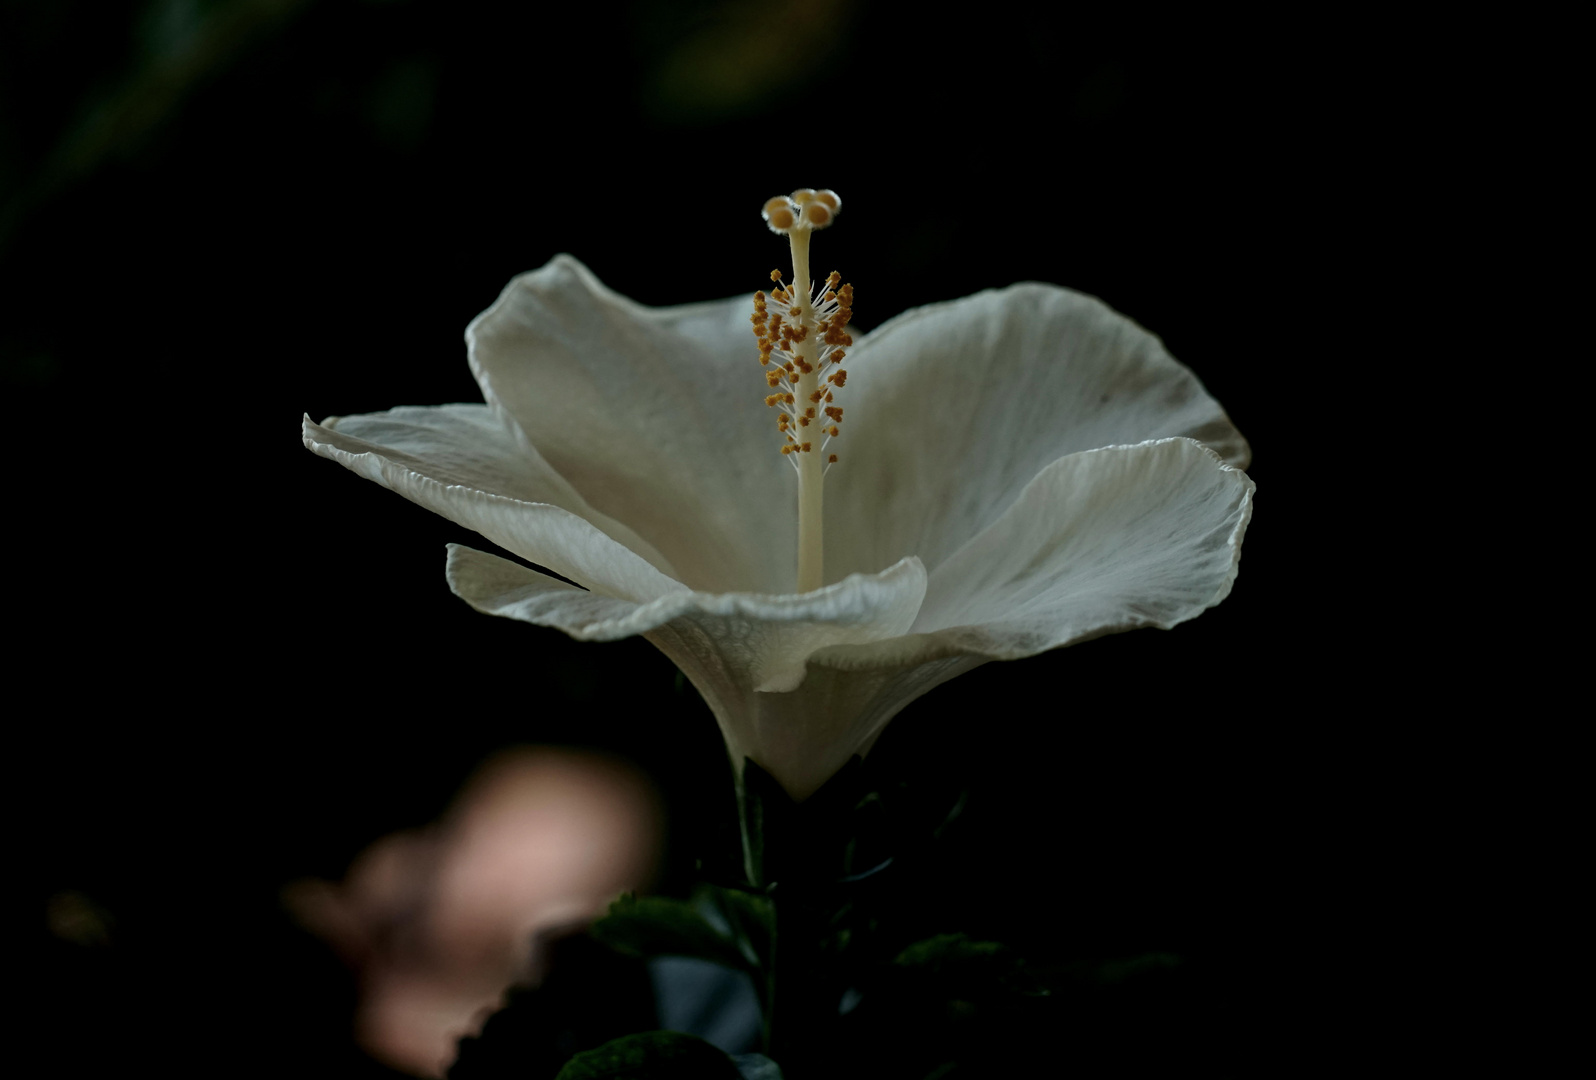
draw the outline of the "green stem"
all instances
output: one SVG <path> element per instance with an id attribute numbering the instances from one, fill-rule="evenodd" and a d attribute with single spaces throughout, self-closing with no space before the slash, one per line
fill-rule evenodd
<path id="1" fill-rule="evenodd" d="M 834 1051 L 841 991 L 823 946 L 826 924 L 826 905 L 816 896 L 778 889 L 775 896 L 776 932 L 768 978 L 765 1035 L 766 1053 L 782 1067 L 784 1080 L 805 1080 L 826 1075 L 826 1063 Z"/>

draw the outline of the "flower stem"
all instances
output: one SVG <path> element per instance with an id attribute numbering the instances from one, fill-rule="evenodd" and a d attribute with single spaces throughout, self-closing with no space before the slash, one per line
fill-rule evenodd
<path id="1" fill-rule="evenodd" d="M 824 584 L 823 565 L 823 467 L 820 452 L 800 453 L 798 461 L 799 481 L 799 520 L 797 592 L 807 592 L 820 588 Z M 809 332 L 797 346 L 796 354 L 809 369 L 801 374 L 798 386 L 798 403 L 800 412 L 809 406 L 809 398 L 818 389 L 818 326 L 811 300 L 812 291 L 809 264 L 809 246 L 811 231 L 807 228 L 795 228 L 789 233 L 794 277 L 792 292 L 801 309 L 795 309 L 801 327 Z"/>
<path id="2" fill-rule="evenodd" d="M 775 930 L 769 993 L 763 1042 L 770 1056 L 780 1064 L 785 1077 L 795 1080 L 826 1076 L 834 1070 L 825 1067 L 828 1057 L 835 1055 L 840 989 L 833 986 L 835 959 L 826 956 L 821 944 L 825 926 L 825 912 L 817 896 L 789 895 L 797 890 L 778 890 L 775 905 Z"/>

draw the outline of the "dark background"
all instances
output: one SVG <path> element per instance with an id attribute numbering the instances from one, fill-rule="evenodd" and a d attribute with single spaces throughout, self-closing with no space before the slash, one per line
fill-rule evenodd
<path id="1" fill-rule="evenodd" d="M 381 1075 L 345 1044 L 348 976 L 277 908 L 284 881 L 341 874 L 350 856 L 382 833 L 432 820 L 483 755 L 514 742 L 579 742 L 631 756 L 656 776 L 674 815 L 663 889 L 680 891 L 733 845 L 730 774 L 709 711 L 644 641 L 594 645 L 470 611 L 443 583 L 443 544 L 475 537 L 302 449 L 299 418 L 477 399 L 460 334 L 513 275 L 570 251 L 619 292 L 656 305 L 751 292 L 785 253 L 755 217 L 764 198 L 806 184 L 836 188 L 846 209 L 816 256 L 855 283 L 865 328 L 912 306 L 1032 279 L 1093 293 L 1155 332 L 1202 379 L 1253 443 L 1258 499 L 1239 582 L 1224 605 L 1173 631 L 1128 634 L 962 676 L 900 714 L 879 753 L 952 788 L 973 784 L 967 827 L 918 918 L 1070 958 L 1178 953 L 1210 1041 L 1199 1052 L 1241 1074 L 1270 1059 L 1262 1017 L 1311 1009 L 1290 993 L 1306 951 L 1326 983 L 1365 960 L 1339 943 L 1380 875 L 1384 848 L 1349 855 L 1351 830 L 1400 754 L 1359 756 L 1358 688 L 1386 663 L 1379 649 L 1348 653 L 1369 589 L 1337 554 L 1357 528 L 1336 465 L 1380 436 L 1378 419 L 1354 407 L 1385 344 L 1368 321 L 1347 325 L 1348 292 L 1375 309 L 1408 234 L 1372 235 L 1404 198 L 1408 68 L 1332 22 L 990 4 L 938 18 L 921 6 L 839 0 L 546 5 L 416 0 L 250 0 L 8 3 L 0 13 L 0 356 L 11 465 L 12 670 L 23 933 L 41 967 L 37 1034 L 68 1072 L 88 1061 L 142 1062 L 229 1075 Z M 51 934 L 45 908 L 65 892 L 88 900 L 106 934 Z"/>

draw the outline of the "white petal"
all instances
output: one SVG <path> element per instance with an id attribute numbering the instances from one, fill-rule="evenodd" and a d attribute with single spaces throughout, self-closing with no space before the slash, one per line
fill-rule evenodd
<path id="1" fill-rule="evenodd" d="M 640 556 L 571 511 L 536 499 L 563 497 L 556 478 L 540 475 L 530 461 L 520 473 L 512 441 L 486 414 L 464 405 L 431 410 L 413 409 L 367 417 L 336 418 L 333 428 L 304 419 L 303 436 L 306 447 L 476 532 L 517 555 L 547 567 L 602 594 L 643 602 L 686 589 Z M 356 429 L 398 444 L 379 445 L 350 433 Z M 486 490 L 480 485 L 503 487 L 528 499 Z"/>
<path id="2" fill-rule="evenodd" d="M 804 682 L 790 693 L 765 693 L 730 684 L 701 661 L 701 651 L 671 624 L 646 635 L 682 669 L 711 707 L 724 736 L 731 758 L 740 771 L 744 757 L 751 758 L 778 780 L 793 799 L 806 799 L 854 755 L 865 755 L 888 724 L 906 705 L 936 686 L 985 662 L 982 658 L 954 652 L 866 670 L 848 670 L 820 662 L 821 657 L 892 649 L 894 643 L 913 639 L 895 638 L 873 644 L 834 646 L 812 656 Z"/>
<path id="3" fill-rule="evenodd" d="M 627 527 L 594 510 L 527 442 L 512 421 L 504 422 L 482 404 L 455 404 L 435 407 L 401 407 L 381 413 L 327 418 L 320 426 L 334 443 L 358 453 L 374 449 L 389 459 L 446 484 L 463 486 L 525 502 L 549 503 L 585 519 L 671 576 L 676 576 L 668 561 Z"/>
<path id="4" fill-rule="evenodd" d="M 1010 510 L 935 570 L 914 631 L 933 635 L 943 645 L 993 659 L 1017 658 L 1104 634 L 1145 626 L 1173 627 L 1225 599 L 1237 574 L 1242 540 L 1251 512 L 1254 486 L 1245 474 L 1221 463 L 1211 451 L 1188 439 L 1171 439 L 1069 455 L 1053 463 L 1033 480 Z"/>
<path id="5" fill-rule="evenodd" d="M 781 454 L 751 327 L 751 297 L 676 308 L 646 309 L 606 289 L 577 260 L 561 255 L 540 270 L 517 278 L 466 331 L 471 363 L 488 403 L 514 420 L 547 462 L 597 511 L 624 523 L 665 556 L 686 584 L 707 591 L 790 592 L 796 567 L 796 497 L 791 466 Z"/>
<path id="6" fill-rule="evenodd" d="M 1008 508 L 1040 469 L 1068 453 L 1171 436 L 1194 437 L 1242 468 L 1248 457 L 1247 444 L 1191 372 L 1168 355 L 1157 338 L 1093 298 L 1052 286 L 1027 284 L 913 311 L 888 323 L 851 351 L 847 388 L 839 397 L 847 416 L 835 448 L 841 460 L 826 478 L 827 576 L 877 569 L 913 552 L 932 570 Z"/>
<path id="7" fill-rule="evenodd" d="M 672 596 L 643 606 L 587 593 L 509 561 L 461 546 L 450 546 L 448 574 L 452 590 L 478 610 L 564 630 L 579 639 L 606 640 L 641 632 L 679 666 L 707 701 L 721 728 L 733 761 L 740 768 L 744 757 L 754 758 L 796 798 L 806 798 L 854 754 L 864 754 L 894 714 L 921 693 L 982 661 L 962 655 L 935 657 L 931 661 L 861 673 L 805 664 L 808 656 L 843 653 L 898 639 L 912 622 L 925 586 L 924 568 L 912 558 L 877 576 L 852 578 L 812 593 L 795 596 Z"/>
<path id="8" fill-rule="evenodd" d="M 931 575 L 925 602 L 911 634 L 885 640 L 828 648 L 809 656 L 808 678 L 793 695 L 747 695 L 735 706 L 736 724 L 721 723 L 735 758 L 745 752 L 778 777 L 796 799 L 811 793 L 854 753 L 864 753 L 895 714 L 926 691 L 990 659 L 1015 659 L 1118 631 L 1145 626 L 1171 627 L 1222 601 L 1234 583 L 1254 486 L 1243 473 L 1222 464 L 1211 452 L 1188 440 L 1166 440 L 1071 455 L 1043 470 L 1011 510 Z M 699 679 L 671 643 L 655 640 L 698 683 Z"/>
<path id="9" fill-rule="evenodd" d="M 882 659 L 873 670 L 855 671 L 805 661 L 822 656 L 845 657 L 907 641 L 919 644 L 922 636 L 904 638 L 925 587 L 924 570 L 911 558 L 877 576 L 858 577 L 799 596 L 672 596 L 644 606 L 587 593 L 505 559 L 459 546 L 451 546 L 448 567 L 450 588 L 479 611 L 558 628 L 582 640 L 609 640 L 640 632 L 670 657 L 701 692 L 720 725 L 733 761 L 740 768 L 744 757 L 754 758 L 796 798 L 806 798 L 853 755 L 866 753 L 889 720 L 915 697 L 984 661 L 946 648 L 927 659 L 912 655 L 903 663 Z"/>
<path id="10" fill-rule="evenodd" d="M 740 692 L 783 693 L 804 682 L 806 659 L 819 649 L 877 641 L 902 635 L 911 627 L 925 592 L 926 574 L 918 560 L 909 558 L 875 575 L 857 575 L 810 593 L 789 595 L 674 593 L 643 604 L 587 593 L 503 558 L 451 544 L 447 572 L 451 589 L 478 610 L 560 629 L 581 640 L 611 640 L 638 634 L 650 635 L 666 626 L 712 683 Z"/>

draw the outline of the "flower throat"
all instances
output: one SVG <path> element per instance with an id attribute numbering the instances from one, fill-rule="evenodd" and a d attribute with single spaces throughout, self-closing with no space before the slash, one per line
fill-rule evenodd
<path id="1" fill-rule="evenodd" d="M 845 331 L 852 314 L 853 289 L 835 271 L 817 285 L 810 282 L 809 249 L 811 232 L 831 225 L 840 209 L 840 198 L 831 190 L 800 189 L 789 196 L 772 198 L 764 205 L 763 216 L 772 231 L 790 238 L 793 281 L 784 285 L 781 270 L 771 271 L 772 293 L 755 292 L 752 321 L 768 386 L 776 391 L 765 398 L 766 406 L 777 409 L 777 428 L 784 440 L 779 451 L 791 461 L 798 475 L 799 522 L 797 592 L 808 592 L 823 586 L 823 478 L 839 455 L 826 452 L 839 434 L 844 409 L 835 405 L 833 389 L 845 386 L 847 372 L 839 366 L 853 340 Z"/>

